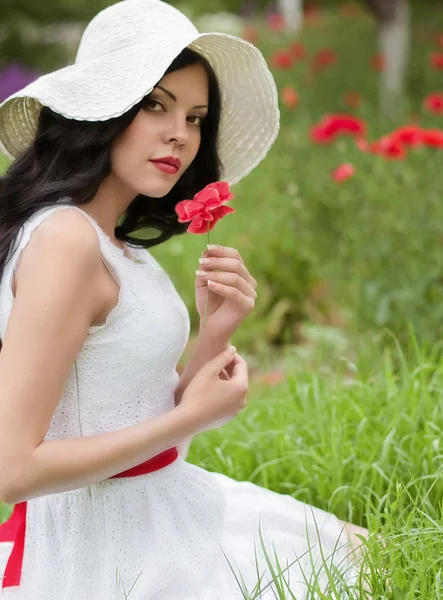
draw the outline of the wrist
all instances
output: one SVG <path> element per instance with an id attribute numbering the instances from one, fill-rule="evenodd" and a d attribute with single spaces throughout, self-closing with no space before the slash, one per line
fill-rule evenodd
<path id="1" fill-rule="evenodd" d="M 180 429 L 184 439 L 194 435 L 204 424 L 202 419 L 194 408 L 189 406 L 185 404 L 180 403 L 173 409 L 180 424 Z"/>
<path id="2" fill-rule="evenodd" d="M 227 348 L 231 345 L 230 336 L 226 336 L 212 335 L 208 330 L 203 324 L 203 319 L 201 319 L 200 324 L 198 338 L 198 344 L 207 346 L 213 346 L 220 350 Z"/>

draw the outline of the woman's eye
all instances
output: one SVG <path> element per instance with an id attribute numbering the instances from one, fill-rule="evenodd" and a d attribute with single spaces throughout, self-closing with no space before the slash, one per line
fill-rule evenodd
<path id="1" fill-rule="evenodd" d="M 145 104 L 145 106 L 149 108 L 149 107 L 153 105 L 157 105 L 162 106 L 160 102 L 154 99 L 149 99 Z"/>
<path id="2" fill-rule="evenodd" d="M 204 117 L 198 115 L 194 115 L 189 118 L 194 119 L 199 119 L 199 122 L 197 124 L 201 126 L 202 125 L 204 121 Z M 194 122 L 193 125 L 195 122 L 194 120 Z"/>
<path id="3" fill-rule="evenodd" d="M 144 106 L 150 110 L 154 110 L 155 106 L 157 105 L 164 109 L 163 104 L 157 100 L 155 99 L 150 99 L 145 102 Z M 192 123 L 193 124 L 198 124 L 196 125 L 202 126 L 205 120 L 205 117 L 198 115 L 192 115 L 188 118 L 190 119 L 195 119 Z M 197 123 L 195 123 L 195 120 L 196 119 L 198 119 Z"/>

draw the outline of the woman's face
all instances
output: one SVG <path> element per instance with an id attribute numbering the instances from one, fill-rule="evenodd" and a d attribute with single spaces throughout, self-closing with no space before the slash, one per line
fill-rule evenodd
<path id="1" fill-rule="evenodd" d="M 201 64 L 195 64 L 169 74 L 163 77 L 154 89 L 150 97 L 129 126 L 115 141 L 111 149 L 112 174 L 135 196 L 139 194 L 160 198 L 166 195 L 178 181 L 196 157 L 201 142 L 201 124 L 208 111 L 208 83 L 206 71 Z M 180 159 L 181 165 L 177 172 L 170 174 L 158 169 L 151 160 L 170 156 Z"/>

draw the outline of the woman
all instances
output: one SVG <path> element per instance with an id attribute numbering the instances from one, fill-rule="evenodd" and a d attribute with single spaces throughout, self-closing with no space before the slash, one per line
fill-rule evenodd
<path id="1" fill-rule="evenodd" d="M 0 337 L 4 344 L 0 357 L 0 499 L 15 505 L 13 515 L 0 530 L 2 552 L 0 597 L 24 600 L 110 600 L 130 591 L 131 600 L 233 600 L 244 597 L 236 578 L 240 575 L 251 592 L 261 577 L 262 598 L 274 598 L 265 558 L 260 552 L 259 527 L 270 552 L 273 545 L 295 597 L 306 598 L 310 581 L 317 577 L 319 590 L 328 588 L 321 558 L 349 573 L 342 523 L 335 516 L 249 483 L 239 482 L 185 462 L 189 440 L 197 433 L 227 422 L 246 406 L 248 382 L 246 362 L 228 347 L 230 338 L 254 307 L 257 285 L 236 249 L 224 247 L 204 253 L 211 261 L 196 278 L 196 306 L 203 317 L 209 278 L 217 283 L 211 290 L 206 327 L 201 327 L 195 354 L 180 378 L 175 368 L 190 336 L 189 313 L 169 278 L 147 249 L 187 230 L 174 213 L 176 204 L 219 179 L 235 184 L 262 160 L 277 136 L 279 119 L 275 84 L 260 52 L 247 42 L 225 34 L 200 34 L 183 14 L 159 0 L 124 0 L 100 12 L 85 29 L 75 64 L 40 78 L 0 105 L 0 141 L 4 152 L 15 160 L 0 183 Z M 131 234 L 147 227 L 161 232 L 157 238 L 141 239 Z"/>

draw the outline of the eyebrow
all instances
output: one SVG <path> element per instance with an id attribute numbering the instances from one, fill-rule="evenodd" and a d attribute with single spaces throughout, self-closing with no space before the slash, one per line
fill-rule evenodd
<path id="1" fill-rule="evenodd" d="M 155 86 L 155 87 L 160 89 L 168 95 L 173 101 L 177 101 L 177 98 L 169 91 L 159 85 Z M 206 105 L 198 105 L 191 108 L 194 108 L 192 109 L 201 108 L 208 108 L 208 106 Z"/>

